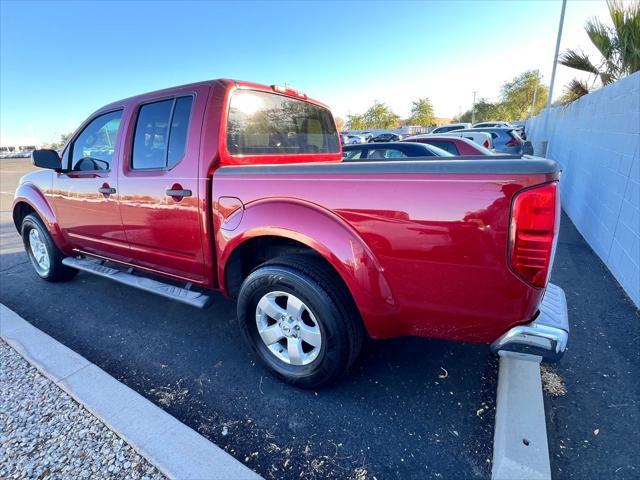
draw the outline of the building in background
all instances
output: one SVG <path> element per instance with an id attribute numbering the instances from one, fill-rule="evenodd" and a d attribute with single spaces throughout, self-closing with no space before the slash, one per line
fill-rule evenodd
<path id="1" fill-rule="evenodd" d="M 41 140 L 34 136 L 14 137 L 8 137 L 2 136 L 0 139 L 0 153 L 14 153 L 32 151 L 41 147 L 42 145 Z"/>

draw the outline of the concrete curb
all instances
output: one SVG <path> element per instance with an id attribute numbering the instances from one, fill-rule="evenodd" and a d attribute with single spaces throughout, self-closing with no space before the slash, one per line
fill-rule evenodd
<path id="1" fill-rule="evenodd" d="M 532 355 L 499 351 L 500 361 L 497 394 L 492 473 L 492 480 L 551 480 L 551 473 L 540 370 L 541 357 Z"/>
<path id="2" fill-rule="evenodd" d="M 211 442 L 90 362 L 32 325 L 8 308 L 0 303 L 0 336 L 25 359 L 128 443 L 167 477 L 180 480 L 257 479 L 261 477 Z"/>

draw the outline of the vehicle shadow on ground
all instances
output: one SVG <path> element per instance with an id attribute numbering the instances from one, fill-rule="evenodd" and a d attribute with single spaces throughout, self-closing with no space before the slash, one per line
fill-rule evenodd
<path id="1" fill-rule="evenodd" d="M 368 343 L 350 374 L 332 387 L 314 391 L 297 390 L 274 378 L 245 346 L 235 319 L 235 303 L 216 295 L 212 308 L 201 311 L 81 272 L 72 282 L 58 284 L 46 283 L 37 278 L 24 252 L 0 255 L 3 279 L 0 289 L 0 300 L 33 324 L 93 362 L 206 437 L 267 478 L 373 477 L 380 478 L 485 478 L 489 476 L 498 363 L 487 347 L 415 338 L 406 338 Z"/>

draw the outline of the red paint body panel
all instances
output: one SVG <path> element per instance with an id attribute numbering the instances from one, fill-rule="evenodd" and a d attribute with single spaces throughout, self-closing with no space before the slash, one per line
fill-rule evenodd
<path id="1" fill-rule="evenodd" d="M 58 223 L 56 215 L 52 207 L 52 192 L 51 188 L 54 172 L 46 170 L 32 172 L 22 178 L 18 187 L 15 192 L 12 210 L 23 204 L 27 205 L 33 209 L 43 221 L 54 241 L 59 248 L 64 252 L 68 254 L 72 253 L 72 247 L 67 241 Z M 19 229 L 21 225 L 15 225 Z"/>
<path id="2" fill-rule="evenodd" d="M 226 293 L 225 276 L 229 256 L 247 240 L 262 236 L 279 236 L 297 241 L 317 251 L 333 266 L 348 286 L 370 335 L 375 338 L 414 335 L 478 342 L 491 342 L 513 325 L 530 321 L 536 312 L 544 291 L 528 285 L 509 269 L 507 257 L 511 203 L 515 193 L 525 188 L 557 180 L 557 173 L 552 174 L 342 173 L 249 173 L 235 170 L 251 164 L 341 163 L 341 153 L 288 155 L 231 156 L 226 146 L 226 124 L 230 94 L 239 87 L 273 92 L 270 87 L 228 80 L 216 80 L 145 94 L 106 106 L 90 117 L 117 108 L 124 109 L 111 172 L 90 175 L 39 171 L 26 176 L 17 191 L 15 203 L 26 202 L 43 218 L 57 245 L 67 254 L 86 252 Z M 194 95 L 186 153 L 182 161 L 171 170 L 135 171 L 129 167 L 136 117 L 141 104 L 185 94 Z M 166 195 L 167 188 L 192 189 L 193 195 L 178 201 Z M 118 191 L 107 198 L 96 190 L 107 183 Z M 220 167 L 226 167 L 224 175 L 215 174 Z"/>
<path id="3" fill-rule="evenodd" d="M 176 89 L 164 97 L 194 96 L 184 157 L 174 168 L 159 170 L 135 170 L 131 168 L 131 157 L 136 118 L 141 104 L 160 99 L 155 95 L 140 96 L 132 107 L 132 113 L 124 127 L 124 145 L 118 186 L 120 207 L 120 213 L 131 252 L 133 264 L 168 273 L 198 284 L 206 284 L 206 276 L 203 259 L 202 229 L 199 202 L 201 194 L 206 196 L 206 190 L 200 188 L 198 172 L 199 148 L 203 119 L 207 103 L 209 88 L 205 86 L 189 86 Z M 166 195 L 167 189 L 186 189 L 192 191 L 192 197 L 174 198 Z"/>
<path id="4" fill-rule="evenodd" d="M 415 335 L 489 343 L 511 326 L 529 321 L 535 313 L 543 292 L 517 279 L 507 264 L 507 248 L 511 199 L 517 190 L 552 180 L 550 175 L 522 175 L 515 181 L 512 175 L 429 175 L 363 176 L 333 175 L 305 177 L 298 175 L 227 175 L 223 177 L 214 176 L 213 188 L 216 196 L 236 195 L 244 202 L 245 210 L 239 228 L 230 232 L 219 230 L 216 237 L 220 258 L 219 277 L 230 253 L 240 242 L 257 235 L 283 235 L 301 241 L 322 253 L 336 268 L 350 287 L 370 335 L 377 339 L 403 335 Z"/>

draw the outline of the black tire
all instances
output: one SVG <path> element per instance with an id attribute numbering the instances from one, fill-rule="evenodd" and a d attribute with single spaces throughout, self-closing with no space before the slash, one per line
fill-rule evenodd
<path id="1" fill-rule="evenodd" d="M 238 298 L 238 319 L 240 327 L 248 343 L 262 361 L 275 375 L 287 383 L 302 388 L 316 388 L 328 385 L 342 376 L 354 362 L 360 351 L 365 333 L 360 317 L 354 302 L 338 275 L 321 261 L 309 255 L 293 255 L 273 259 L 259 266 L 246 278 L 241 287 Z M 261 298 L 268 293 L 277 291 L 284 292 L 294 295 L 302 301 L 313 314 L 318 324 L 322 337 L 322 344 L 316 358 L 307 365 L 292 365 L 278 358 L 267 346 L 258 333 L 256 314 L 257 305 Z"/>
<path id="2" fill-rule="evenodd" d="M 52 282 L 58 282 L 67 281 L 73 278 L 79 271 L 62 264 L 62 259 L 66 257 L 58 248 L 53 241 L 46 228 L 36 214 L 30 214 L 24 217 L 21 227 L 21 233 L 25 249 L 36 272 L 42 279 Z M 36 230 L 39 238 L 46 245 L 46 255 L 49 261 L 49 268 L 43 268 L 36 259 L 30 244 L 30 235 L 32 230 Z"/>

